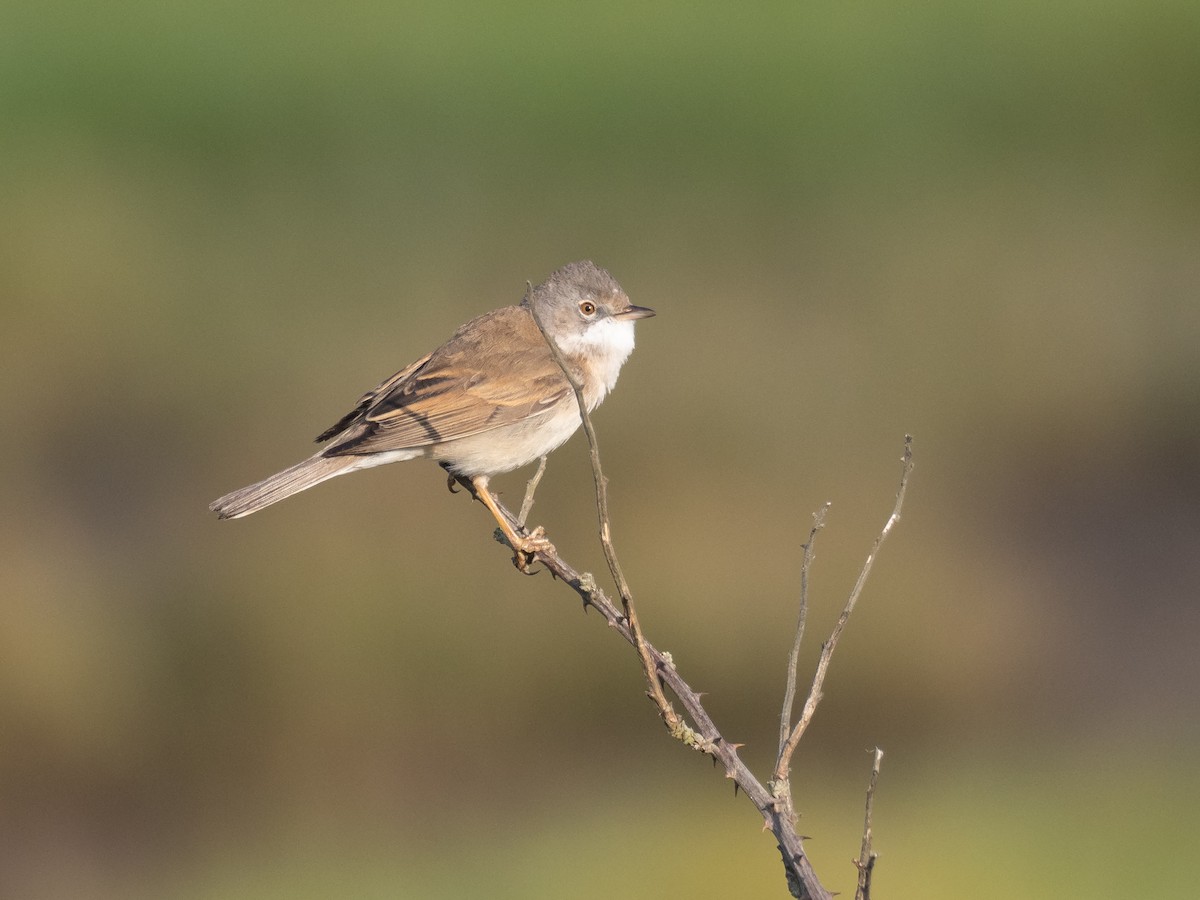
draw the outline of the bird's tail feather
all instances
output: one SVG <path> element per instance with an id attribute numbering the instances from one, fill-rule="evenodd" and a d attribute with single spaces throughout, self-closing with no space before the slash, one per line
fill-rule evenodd
<path id="1" fill-rule="evenodd" d="M 354 468 L 355 457 L 325 457 L 318 454 L 256 483 L 234 491 L 214 501 L 209 508 L 217 513 L 221 519 L 239 518 L 248 515 Z"/>

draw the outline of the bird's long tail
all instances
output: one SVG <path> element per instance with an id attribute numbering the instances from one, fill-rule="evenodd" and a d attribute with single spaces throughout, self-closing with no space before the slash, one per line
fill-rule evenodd
<path id="1" fill-rule="evenodd" d="M 326 457 L 318 454 L 256 483 L 234 491 L 215 500 L 209 507 L 223 519 L 239 518 L 248 515 L 354 468 L 357 461 L 355 457 Z"/>

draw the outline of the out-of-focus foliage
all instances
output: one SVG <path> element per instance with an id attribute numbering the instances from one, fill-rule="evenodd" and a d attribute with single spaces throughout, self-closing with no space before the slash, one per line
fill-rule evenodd
<path id="1" fill-rule="evenodd" d="M 919 4 L 402 4 L 46 2 L 0 12 L 0 594 L 0 895 L 26 898 L 513 897 L 784 896 L 782 873 L 750 807 L 708 765 L 661 733 L 631 654 L 553 582 L 514 574 L 481 509 L 450 495 L 432 464 L 385 467 L 324 486 L 245 521 L 219 524 L 204 508 L 214 496 L 294 462 L 359 393 L 567 260 L 593 257 L 660 316 L 639 326 L 639 347 L 598 419 L 617 539 L 648 633 L 708 695 L 712 713 L 760 771 L 769 763 L 809 512 L 833 500 L 814 571 L 808 664 L 892 503 L 904 432 L 914 432 L 918 462 L 906 511 L 835 659 L 824 706 L 797 759 L 795 782 L 814 861 L 831 889 L 850 892 L 870 746 L 888 751 L 877 803 L 878 893 L 889 898 L 1186 896 L 1181 838 L 1199 827 L 1192 748 L 1200 722 L 1200 553 L 1200 5 L 1179 1 L 940 3 Z M 601 572 L 585 453 L 578 437 L 554 456 L 534 514 L 575 564 Z"/>

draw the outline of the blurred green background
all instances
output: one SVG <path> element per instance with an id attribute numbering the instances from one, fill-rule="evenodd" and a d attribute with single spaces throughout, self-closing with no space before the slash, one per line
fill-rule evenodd
<path id="1" fill-rule="evenodd" d="M 589 256 L 612 270 L 636 303 L 658 308 L 597 423 L 610 479 L 615 535 L 650 638 L 671 652 L 753 768 L 769 767 L 810 512 L 833 501 L 813 576 L 808 666 L 892 503 L 905 431 L 916 435 L 917 467 L 905 512 L 834 660 L 825 703 L 795 762 L 800 828 L 828 888 L 851 893 L 870 747 L 887 751 L 875 814 L 880 898 L 1194 896 L 1189 851 L 1200 831 L 1194 743 L 1200 734 L 1200 364 L 1200 6 L 1192 0 L 966 3 L 399 4 L 50 2 L 0 11 L 0 462 L 0 895 L 13 898 L 785 897 L 777 853 L 752 809 L 704 759 L 669 741 L 645 699 L 634 656 L 558 584 L 514 573 L 482 507 L 450 494 L 431 463 L 384 467 L 336 481 L 245 521 L 218 524 L 207 502 L 307 455 L 310 439 L 378 381 L 566 261 Z M 575 565 L 601 572 L 585 447 L 578 436 L 554 456 L 533 515 Z M 497 481 L 512 501 L 524 487 L 520 472 Z"/>

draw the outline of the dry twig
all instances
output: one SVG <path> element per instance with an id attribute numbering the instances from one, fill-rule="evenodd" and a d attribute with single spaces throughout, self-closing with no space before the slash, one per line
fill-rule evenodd
<path id="1" fill-rule="evenodd" d="M 664 684 L 678 699 L 692 725 L 670 707 L 668 701 L 650 695 L 662 711 L 664 704 L 674 718 L 663 717 L 672 735 L 686 745 L 712 757 L 754 805 L 776 839 L 784 865 L 789 892 L 799 900 L 831 900 L 831 895 L 821 884 L 804 851 L 802 838 L 796 830 L 794 809 L 786 775 L 791 753 L 815 711 L 832 650 L 863 587 L 880 545 L 898 520 L 912 463 L 911 438 L 906 436 L 903 471 L 894 510 L 876 541 L 839 622 L 823 650 L 813 688 L 805 705 L 805 713 L 792 731 L 780 756 L 784 777 L 778 777 L 779 765 L 769 791 L 739 758 L 739 745 L 725 739 L 703 706 L 699 693 L 692 689 L 676 668 L 672 658 L 645 639 L 633 618 L 616 607 L 590 573 L 581 573 L 568 564 L 551 545 L 533 555 L 555 576 L 566 583 L 616 631 L 637 650 L 647 676 L 661 691 Z M 525 530 L 499 501 L 496 506 L 519 534 Z M 608 536 L 606 505 L 602 514 L 602 537 Z M 474 485 L 466 478 L 457 481 L 474 496 Z M 866 880 L 868 889 L 873 858 L 868 850 Z M 872 778 L 871 796 L 877 776 L 877 765 Z"/>
<path id="2" fill-rule="evenodd" d="M 784 865 L 789 892 L 799 900 L 830 900 L 831 896 L 822 886 L 803 849 L 803 839 L 796 830 L 793 801 L 787 775 L 792 754 L 814 714 L 834 648 L 861 593 L 881 545 L 899 519 L 912 463 L 911 436 L 906 436 L 901 479 L 893 511 L 876 540 L 843 611 L 822 651 L 814 681 L 802 714 L 781 748 L 769 791 L 742 762 L 738 754 L 739 745 L 725 739 L 703 706 L 698 693 L 680 676 L 672 658 L 646 640 L 632 612 L 632 599 L 612 549 L 604 482 L 594 436 L 580 390 L 575 389 L 593 456 L 602 539 L 614 578 L 621 587 L 624 612 L 619 611 L 589 573 L 581 573 L 569 565 L 551 545 L 533 554 L 551 573 L 566 583 L 638 652 L 654 699 L 673 737 L 720 762 L 727 776 L 753 803 L 776 838 Z M 877 750 L 868 797 L 863 856 L 859 870 L 860 900 L 869 900 L 870 880 L 875 858 L 869 847 L 871 806 L 882 752 Z M 662 690 L 664 684 L 676 695 L 693 725 L 689 725 L 671 706 Z M 497 507 L 518 533 L 525 530 L 513 514 L 497 501 Z M 824 510 L 818 516 L 806 550 L 806 566 L 811 557 L 811 545 Z M 474 496 L 474 485 L 466 478 L 457 481 Z M 796 638 L 802 637 L 802 619 Z"/>
<path id="3" fill-rule="evenodd" d="M 899 520 L 909 477 L 913 468 L 912 441 L 911 435 L 906 435 L 900 482 L 893 511 L 877 537 L 846 603 L 828 639 L 823 645 L 812 684 L 800 717 L 780 751 L 772 779 L 780 794 L 789 794 L 788 802 L 790 806 L 790 791 L 787 787 L 791 758 L 800 740 L 810 723 L 823 695 L 823 686 L 833 654 L 839 640 L 861 594 L 882 544 Z"/>
<path id="4" fill-rule="evenodd" d="M 801 900 L 830 900 L 831 896 L 821 885 L 803 850 L 802 841 L 791 818 L 780 814 L 776 800 L 737 755 L 740 745 L 725 740 L 702 704 L 700 694 L 691 688 L 678 671 L 672 658 L 642 638 L 642 645 L 656 674 L 678 699 L 692 725 L 676 713 L 678 724 L 670 733 L 684 744 L 708 755 L 723 768 L 725 773 L 755 806 L 776 838 L 792 895 Z M 614 631 L 636 648 L 637 640 L 626 616 L 598 585 L 591 573 L 581 573 L 564 560 L 554 548 L 536 551 L 533 557 L 580 595 L 586 605 L 594 608 Z M 518 532 L 523 533 L 513 514 L 497 500 L 497 506 Z M 474 486 L 466 478 L 458 478 L 458 483 L 474 496 Z"/>
<path id="5" fill-rule="evenodd" d="M 798 675 L 797 671 L 799 654 L 806 626 L 808 606 L 808 581 L 811 564 L 814 557 L 815 538 L 824 524 L 824 518 L 832 504 L 825 502 L 813 516 L 814 520 L 808 542 L 803 545 L 803 555 L 800 573 L 800 591 L 798 621 L 792 648 L 789 655 L 785 694 L 780 722 L 779 754 L 783 754 L 790 732 L 790 720 L 793 709 Z"/>
<path id="6" fill-rule="evenodd" d="M 871 881 L 877 856 L 872 850 L 873 828 L 873 803 L 884 751 L 875 747 L 871 774 L 866 794 L 864 828 L 859 858 L 854 862 L 859 872 L 855 900 L 870 900 Z"/>
<path id="7" fill-rule="evenodd" d="M 527 483 L 526 490 L 518 518 L 518 524 L 524 528 L 533 505 L 535 492 L 546 470 L 548 457 L 544 455 L 540 458 L 537 470 Z"/>

